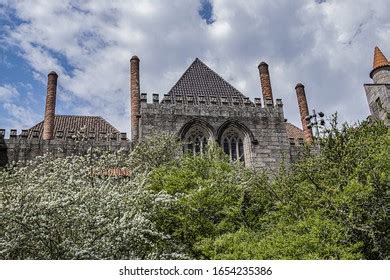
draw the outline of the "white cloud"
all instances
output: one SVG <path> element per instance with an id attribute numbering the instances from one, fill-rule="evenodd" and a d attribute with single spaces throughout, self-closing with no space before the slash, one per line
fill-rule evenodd
<path id="1" fill-rule="evenodd" d="M 3 108 L 7 111 L 9 116 L 10 116 L 9 121 L 9 127 L 14 128 L 28 128 L 34 125 L 35 125 L 37 119 L 41 120 L 41 115 L 40 117 L 37 113 L 30 109 L 25 110 L 27 109 L 23 106 L 20 106 L 13 103 L 8 103 L 8 102 L 3 104 Z"/>
<path id="2" fill-rule="evenodd" d="M 17 97 L 19 94 L 16 88 L 11 85 L 7 84 L 0 86 L 0 101 L 3 102 L 9 101 L 13 98 Z"/>
<path id="3" fill-rule="evenodd" d="M 210 26 L 210 31 L 213 38 L 213 39 L 218 40 L 223 39 L 223 38 L 228 36 L 232 29 L 229 23 L 224 21 L 216 21 L 215 23 Z"/>
<path id="4" fill-rule="evenodd" d="M 270 66 L 274 96 L 284 100 L 286 117 L 300 126 L 294 88 L 296 82 L 303 82 L 306 86 L 310 106 L 330 114 L 337 109 L 344 120 L 353 121 L 364 118 L 369 113 L 362 84 L 370 81 L 368 77 L 372 61 L 372 53 L 375 45 L 379 45 L 386 55 L 390 56 L 390 9 L 387 0 L 363 0 L 327 1 L 320 4 L 313 0 L 236 1 L 232 0 L 212 0 L 214 24 L 208 25 L 198 15 L 199 1 L 46 1 L 42 0 L 37 2 L 23 1 L 8 2 L 25 23 L 10 27 L 6 38 L 9 44 L 20 47 L 26 60 L 37 74 L 37 78 L 44 83 L 48 72 L 54 69 L 59 75 L 59 99 L 70 112 L 59 113 L 80 113 L 100 115 L 108 119 L 121 130 L 129 130 L 128 70 L 130 57 L 136 53 L 141 59 L 141 88 L 143 92 L 164 94 L 170 89 L 195 57 L 199 57 L 217 72 L 251 98 L 261 96 L 257 66 L 264 59 Z"/>

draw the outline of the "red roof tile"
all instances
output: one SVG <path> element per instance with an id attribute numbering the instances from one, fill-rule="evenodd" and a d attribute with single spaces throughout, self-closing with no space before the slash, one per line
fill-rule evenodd
<path id="1" fill-rule="evenodd" d="M 375 47 L 374 54 L 373 69 L 376 69 L 385 66 L 390 66 L 390 63 L 379 48 L 377 47 Z"/>
<path id="2" fill-rule="evenodd" d="M 74 133 L 80 131 L 84 128 L 85 133 L 93 132 L 97 134 L 101 132 L 108 133 L 106 134 L 120 133 L 117 129 L 100 116 L 83 116 L 61 115 L 56 115 L 54 122 L 54 135 L 56 135 L 57 131 L 62 131 L 66 135 L 71 131 Z M 43 121 L 42 121 L 32 127 L 28 131 L 28 138 L 33 138 L 33 131 L 38 131 L 39 135 L 38 138 L 41 138 L 43 133 Z"/>
<path id="3" fill-rule="evenodd" d="M 304 135 L 303 130 L 290 123 L 286 122 L 286 126 L 287 136 L 290 140 L 290 138 L 297 139 L 303 139 L 304 137 Z"/>

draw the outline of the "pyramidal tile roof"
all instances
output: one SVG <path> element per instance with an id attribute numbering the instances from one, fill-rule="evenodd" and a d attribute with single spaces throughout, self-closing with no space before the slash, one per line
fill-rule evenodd
<path id="1" fill-rule="evenodd" d="M 374 52 L 373 69 L 376 69 L 385 66 L 390 66 L 390 63 L 380 49 L 376 45 Z"/>
<path id="2" fill-rule="evenodd" d="M 104 119 L 99 116 L 86 116 L 64 115 L 55 115 L 54 124 L 54 135 L 56 135 L 58 131 L 62 131 L 66 136 L 69 132 L 74 133 L 83 129 L 86 133 L 93 132 L 97 134 L 101 132 L 108 134 L 120 133 L 117 129 Z M 33 138 L 34 131 L 38 131 L 38 138 L 42 138 L 43 130 L 43 121 L 42 121 L 32 127 L 28 131 L 28 138 Z"/>
<path id="3" fill-rule="evenodd" d="M 169 92 L 164 96 L 164 100 L 169 99 L 174 103 L 178 102 L 198 104 L 199 103 L 215 103 L 217 104 L 223 102 L 238 104 L 250 101 L 244 95 L 211 69 L 198 58 L 196 58 Z"/>

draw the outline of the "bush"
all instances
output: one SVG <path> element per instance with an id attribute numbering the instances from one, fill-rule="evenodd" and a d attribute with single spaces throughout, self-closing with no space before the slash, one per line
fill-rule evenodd
<path id="1" fill-rule="evenodd" d="M 272 204 L 263 216 L 259 217 L 257 229 L 243 227 L 236 231 L 224 234 L 215 239 L 208 238 L 201 241 L 199 247 L 205 257 L 219 259 L 229 258 L 290 259 L 390 259 L 389 226 L 390 222 L 388 210 L 389 202 L 390 139 L 388 128 L 381 122 L 370 123 L 365 122 L 353 128 L 345 124 L 339 129 L 334 119 L 324 138 L 319 140 L 320 151 L 316 154 L 308 153 L 304 159 L 293 166 L 288 172 L 281 172 L 271 184 L 274 196 L 271 196 Z"/>
<path id="2" fill-rule="evenodd" d="M 317 153 L 308 153 L 303 159 L 286 170 L 282 169 L 272 181 L 262 173 L 246 168 L 239 163 L 230 163 L 220 148 L 211 144 L 205 154 L 194 156 L 181 153 L 181 145 L 174 136 L 160 135 L 142 142 L 129 154 L 91 151 L 87 154 L 55 159 L 45 156 L 27 164 L 0 170 L 1 203 L 0 208 L 0 251 L 3 259 L 175 259 L 181 258 L 218 259 L 390 259 L 389 206 L 390 137 L 388 128 L 381 122 L 365 123 L 352 127 L 344 124 L 339 129 L 335 120 L 318 143 Z M 110 168 L 126 168 L 129 172 L 127 177 L 108 176 Z"/>
<path id="3" fill-rule="evenodd" d="M 1 256 L 6 259 L 145 259 L 186 258 L 179 244 L 173 243 L 169 235 L 158 231 L 155 224 L 151 219 L 155 211 L 161 211 L 174 202 L 169 195 L 151 193 L 144 188 L 147 172 L 135 172 L 129 177 L 114 177 L 109 175 L 110 168 L 124 167 L 130 169 L 137 166 L 126 166 L 132 159 L 142 157 L 139 150 L 129 155 L 120 152 L 115 154 L 97 151 L 65 158 L 53 159 L 47 155 L 29 163 L 25 166 L 18 166 L 0 171 L 1 201 L 0 218 Z"/>

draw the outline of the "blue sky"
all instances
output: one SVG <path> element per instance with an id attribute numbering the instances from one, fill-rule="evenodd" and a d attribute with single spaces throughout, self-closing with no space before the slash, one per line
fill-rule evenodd
<path id="1" fill-rule="evenodd" d="M 43 119 L 47 74 L 54 69 L 59 75 L 56 114 L 101 115 L 122 131 L 129 132 L 129 99 L 128 70 L 130 56 L 137 54 L 141 60 L 141 92 L 165 94 L 197 56 L 244 94 L 252 98 L 261 96 L 257 66 L 261 60 L 269 64 L 274 97 L 283 99 L 285 116 L 291 122 L 300 126 L 297 104 L 294 89 L 296 82 L 305 83 L 309 106 L 329 115 L 337 111 L 342 121 L 355 122 L 366 118 L 369 113 L 362 84 L 369 82 L 374 47 L 378 45 L 389 59 L 390 53 L 390 7 L 387 0 L 320 0 L 276 0 L 272 1 L 250 0 L 246 1 L 224 0 L 149 1 L 145 0 L 123 1 L 80 1 L 75 0 L 53 1 L 0 1 L 0 128 L 28 128 Z"/>

